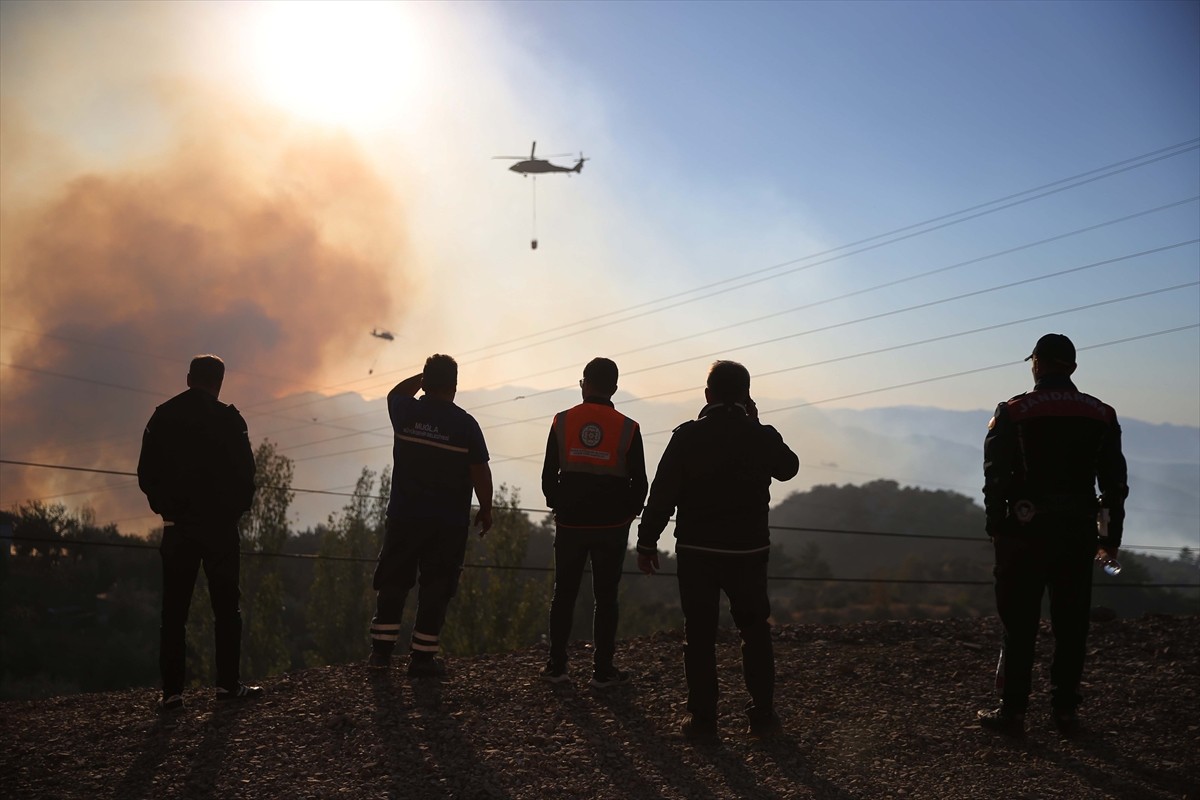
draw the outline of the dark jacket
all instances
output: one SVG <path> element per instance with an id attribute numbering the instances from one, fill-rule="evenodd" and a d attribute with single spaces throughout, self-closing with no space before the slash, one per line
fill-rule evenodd
<path id="1" fill-rule="evenodd" d="M 1080 392 L 1066 375 L 1050 375 L 1037 382 L 1033 391 L 1020 394 L 997 406 L 984 442 L 985 506 L 988 535 L 1020 534 L 1036 516 L 1041 524 L 1058 519 L 1080 520 L 1096 517 L 1098 483 L 1101 506 L 1109 510 L 1108 544 L 1119 547 L 1123 533 L 1124 505 L 1128 492 L 1126 462 L 1121 450 L 1121 431 L 1114 409 L 1094 397 Z"/>
<path id="2" fill-rule="evenodd" d="M 637 550 L 642 553 L 655 553 L 657 541 L 673 513 L 677 512 L 675 532 L 677 550 L 689 549 L 737 553 L 761 552 L 769 549 L 768 517 L 771 479 L 788 480 L 798 473 L 799 461 L 774 428 L 747 416 L 744 407 L 734 404 L 710 404 L 702 410 L 699 418 L 676 428 L 660 461 L 639 528 Z"/>
<path id="3" fill-rule="evenodd" d="M 556 425 L 552 425 L 548 436 L 541 479 L 542 489 L 548 506 L 554 510 L 556 523 L 560 527 L 611 527 L 629 524 L 641 512 L 648 488 L 643 443 L 638 425 L 622 415 L 620 419 L 633 424 L 627 451 L 623 454 L 624 474 L 605 474 L 564 468 L 561 448 Z M 614 405 L 607 399 L 593 397 L 585 400 L 583 404 L 556 416 L 556 420 L 574 410 L 586 411 L 586 405 L 594 404 L 611 409 Z M 607 432 L 604 436 L 616 438 L 617 432 Z"/>
<path id="4" fill-rule="evenodd" d="M 255 490 L 255 465 L 246 423 L 236 408 L 199 389 L 191 388 L 158 406 L 145 429 L 138 467 L 139 486 L 147 496 L 151 508 L 166 521 L 182 523 L 234 523 L 250 508 Z"/>

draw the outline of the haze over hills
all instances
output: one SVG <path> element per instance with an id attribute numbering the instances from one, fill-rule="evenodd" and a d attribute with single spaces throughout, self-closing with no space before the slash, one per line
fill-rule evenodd
<path id="1" fill-rule="evenodd" d="M 922 406 L 887 407 L 861 410 L 809 407 L 774 413 L 770 409 L 790 406 L 788 401 L 759 399 L 764 421 L 777 427 L 802 460 L 799 477 L 772 490 L 776 505 L 790 494 L 824 484 L 861 484 L 880 479 L 895 481 L 901 485 L 958 492 L 979 503 L 982 484 L 982 443 L 991 410 L 961 411 Z M 1126 417 L 1121 420 L 1132 489 L 1126 535 L 1129 543 L 1200 548 L 1200 427 L 1152 424 Z M 363 466 L 378 470 L 391 462 L 391 438 L 384 402 L 347 394 L 323 401 L 316 424 L 298 428 L 268 417 L 250 417 L 251 436 L 256 442 L 266 435 L 279 443 L 284 454 L 296 460 L 296 487 L 349 491 Z M 534 391 L 518 387 L 461 393 L 456 402 L 476 415 L 484 429 L 491 454 L 495 480 L 519 491 L 523 508 L 544 509 L 539 473 L 551 414 L 574 403 L 578 393 L 563 391 L 533 398 Z M 697 414 L 701 404 L 690 399 L 673 401 L 637 401 L 621 392 L 616 397 L 617 407 L 640 421 L 646 446 L 648 471 L 652 474 L 673 427 Z M 297 528 L 316 524 L 344 503 L 344 497 L 298 493 L 293 508 Z M 372 434 L 350 435 L 319 427 L 326 419 L 332 424 L 375 430 Z"/>

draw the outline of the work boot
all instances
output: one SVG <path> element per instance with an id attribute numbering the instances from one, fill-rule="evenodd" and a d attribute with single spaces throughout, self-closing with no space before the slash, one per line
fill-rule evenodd
<path id="1" fill-rule="evenodd" d="M 977 718 L 980 725 L 984 729 L 1014 737 L 1024 736 L 1025 730 L 1025 714 L 1021 712 L 1014 712 L 1007 710 L 1003 705 L 993 710 L 985 710 L 977 712 Z"/>
<path id="2" fill-rule="evenodd" d="M 446 676 L 446 668 L 444 662 L 440 659 L 429 656 L 423 657 L 411 657 L 407 673 L 409 678 L 441 678 Z"/>
<path id="3" fill-rule="evenodd" d="M 561 683 L 569 681 L 569 676 L 565 664 L 558 663 L 551 659 L 545 665 L 539 676 L 542 681 L 554 684 Z"/>
<path id="4" fill-rule="evenodd" d="M 216 700 L 219 702 L 233 702 L 249 700 L 260 698 L 264 695 L 264 689 L 259 686 L 252 686 L 239 683 L 236 687 L 230 689 L 218 687 L 216 691 Z"/>
<path id="5" fill-rule="evenodd" d="M 782 733 L 783 729 L 780 717 L 772 710 L 763 713 L 751 708 L 749 712 L 749 734 L 754 737 L 762 739 L 774 737 Z"/>
<path id="6" fill-rule="evenodd" d="M 1060 733 L 1067 737 L 1071 737 L 1080 733 L 1081 729 L 1081 725 L 1079 717 L 1075 709 L 1053 709 L 1052 714 L 1053 722 Z"/>
<path id="7" fill-rule="evenodd" d="M 716 744 L 720 741 L 718 727 L 716 721 L 712 719 L 698 717 L 694 714 L 689 713 L 682 722 L 680 730 L 684 738 L 689 741 L 702 744 Z"/>
<path id="8" fill-rule="evenodd" d="M 606 669 L 596 669 L 590 682 L 591 687 L 597 689 L 605 689 L 621 685 L 627 683 L 630 678 L 629 674 L 611 666 Z"/>

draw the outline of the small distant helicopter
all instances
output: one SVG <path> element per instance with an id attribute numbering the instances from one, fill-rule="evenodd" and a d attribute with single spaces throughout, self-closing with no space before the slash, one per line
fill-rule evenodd
<path id="1" fill-rule="evenodd" d="M 531 151 L 528 158 L 524 156 L 497 156 L 492 159 L 511 160 L 518 160 L 509 169 L 525 177 L 533 175 L 533 236 L 530 243 L 531 249 L 536 250 L 538 246 L 538 240 L 536 234 L 536 179 L 539 174 L 558 173 L 565 173 L 569 176 L 573 173 L 580 173 L 584 162 L 588 160 L 581 152 L 573 167 L 562 166 L 551 163 L 548 158 L 568 157 L 572 154 L 559 154 L 540 159 L 536 157 L 536 141 L 532 141 Z"/>
<path id="2" fill-rule="evenodd" d="M 580 173 L 584 162 L 589 160 L 580 153 L 578 160 L 573 167 L 569 167 L 552 164 L 549 160 L 537 158 L 535 154 L 536 150 L 536 141 L 533 141 L 529 157 L 521 156 L 497 156 L 492 159 L 509 160 L 518 160 L 516 164 L 512 165 L 509 169 L 524 176 L 551 173 Z M 549 156 L 547 158 L 571 157 L 569 153 Z"/>
<path id="3" fill-rule="evenodd" d="M 395 337 L 392 332 L 385 330 L 379 331 L 381 330 L 372 329 L 371 336 L 388 341 L 394 341 Z"/>

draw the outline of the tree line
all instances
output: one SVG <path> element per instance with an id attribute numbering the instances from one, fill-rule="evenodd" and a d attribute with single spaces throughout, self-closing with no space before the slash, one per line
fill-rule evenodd
<path id="1" fill-rule="evenodd" d="M 990 549 L 983 534 L 983 510 L 964 495 L 903 487 L 889 480 L 858 486 L 820 486 L 790 496 L 772 511 L 771 596 L 775 621 L 831 624 L 870 619 L 993 615 Z M 121 534 L 116 525 L 98 526 L 88 509 L 73 511 L 64 505 L 30 502 L 13 510 L 11 552 L 0 559 L 0 700 L 156 685 L 161 578 L 159 559 L 142 538 Z M 363 468 L 349 501 L 320 525 L 297 533 L 287 523 L 293 492 L 285 488 L 261 488 L 242 522 L 243 675 L 253 681 L 291 670 L 360 660 L 369 652 L 368 624 L 374 610 L 373 563 L 382 542 L 391 473 Z M 548 515 L 537 521 L 521 510 L 519 494 L 501 485 L 494 499 L 494 528 L 486 538 L 471 537 L 459 589 L 449 611 L 441 643 L 449 656 L 511 651 L 543 641 L 552 589 L 553 523 Z M 1122 553 L 1124 571 L 1118 580 L 1098 574 L 1093 601 L 1123 615 L 1200 612 L 1200 590 L 1106 589 L 1105 583 L 1196 583 L 1200 558 L 1186 548 L 1176 560 Z M 682 626 L 674 578 L 636 575 L 636 558 L 630 550 L 621 587 L 619 636 L 630 637 Z M 188 681 L 201 687 L 213 683 L 212 618 L 203 572 L 197 581 L 188 626 Z M 290 487 L 294 464 L 266 440 L 255 451 L 258 480 L 264 487 Z M 585 589 L 576 605 L 575 637 L 590 636 L 591 597 Z M 961 537 L 962 541 L 823 532 L 793 528 L 886 532 Z M 415 611 L 415 596 L 408 604 L 400 641 L 406 641 Z M 675 572 L 673 557 L 663 557 L 663 572 Z M 980 585 L 944 584 L 936 581 L 977 581 Z M 148 544 L 158 544 L 162 530 L 151 533 Z M 873 582 L 847 582 L 837 578 L 863 578 Z"/>

